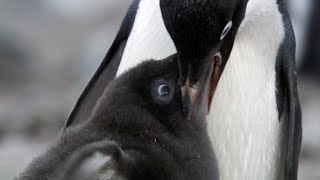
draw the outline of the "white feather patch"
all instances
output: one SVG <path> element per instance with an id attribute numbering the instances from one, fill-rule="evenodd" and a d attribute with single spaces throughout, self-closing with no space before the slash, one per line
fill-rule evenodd
<path id="1" fill-rule="evenodd" d="M 176 49 L 172 40 L 170 36 L 165 27 L 160 8 L 159 0 L 141 0 L 132 31 L 126 45 L 118 71 L 117 76 L 121 75 L 124 72 L 142 62 L 146 60 L 152 59 L 159 60 L 165 58 L 172 54 L 176 53 Z"/>

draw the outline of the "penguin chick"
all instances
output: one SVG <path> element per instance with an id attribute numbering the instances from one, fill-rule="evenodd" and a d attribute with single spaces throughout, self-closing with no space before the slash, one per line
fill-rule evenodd
<path id="1" fill-rule="evenodd" d="M 182 95 L 180 89 L 178 61 L 176 55 L 174 55 L 159 61 L 151 60 L 143 63 L 127 72 L 110 83 L 105 90 L 89 120 L 73 128 L 68 128 L 51 148 L 41 156 L 35 159 L 18 178 L 18 180 L 70 180 L 73 176 L 77 179 L 96 179 L 107 180 L 111 179 L 132 180 L 150 179 L 155 180 L 216 180 L 219 176 L 216 161 L 206 126 L 206 116 L 207 112 L 209 83 L 213 65 L 209 63 L 205 75 L 205 85 L 198 98 L 190 118 L 185 116 L 181 99 Z M 79 175 L 79 168 L 97 153 L 102 155 L 102 164 L 95 169 L 91 175 Z"/>

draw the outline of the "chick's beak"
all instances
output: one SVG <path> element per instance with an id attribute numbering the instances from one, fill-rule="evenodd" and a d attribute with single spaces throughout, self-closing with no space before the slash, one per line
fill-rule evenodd
<path id="1" fill-rule="evenodd" d="M 194 107 L 199 105 L 203 108 L 205 108 L 206 115 L 208 115 L 211 104 L 212 99 L 220 77 L 220 67 L 222 59 L 220 53 L 217 53 L 213 58 L 209 59 L 209 62 L 197 70 L 201 73 L 198 81 L 194 83 L 191 82 L 189 76 L 192 76 L 192 74 L 185 78 L 186 79 L 181 89 L 183 111 L 187 120 L 190 120 L 192 114 L 195 109 L 198 110 L 200 109 Z"/>

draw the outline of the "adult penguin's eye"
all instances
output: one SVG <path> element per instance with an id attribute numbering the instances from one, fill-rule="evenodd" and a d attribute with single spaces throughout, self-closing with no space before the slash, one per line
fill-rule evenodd
<path id="1" fill-rule="evenodd" d="M 170 103 L 173 98 L 175 90 L 175 86 L 172 80 L 159 79 L 155 81 L 152 86 L 152 95 L 154 102 L 160 105 L 166 105 Z"/>
<path id="2" fill-rule="evenodd" d="M 224 38 L 229 32 L 232 27 L 233 24 L 232 21 L 229 21 L 224 28 L 220 37 L 220 40 L 223 40 Z"/>

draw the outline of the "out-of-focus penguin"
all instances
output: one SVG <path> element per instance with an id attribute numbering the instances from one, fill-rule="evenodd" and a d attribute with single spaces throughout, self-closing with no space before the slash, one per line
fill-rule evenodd
<path id="1" fill-rule="evenodd" d="M 297 176 L 302 131 L 301 122 L 301 113 L 297 89 L 295 59 L 295 39 L 285 0 L 231 0 L 227 2 L 222 0 L 201 1 L 187 0 L 134 0 L 114 42 L 101 65 L 80 97 L 66 124 L 66 128 L 75 127 L 91 115 L 94 107 L 109 81 L 145 59 L 151 58 L 160 59 L 177 52 L 182 85 L 182 99 L 185 115 L 188 117 L 203 85 L 202 74 L 206 64 L 210 61 L 214 61 L 214 67 L 211 79 L 210 91 L 216 94 L 208 93 L 211 106 L 209 113 L 208 130 L 216 153 L 222 180 L 234 179 L 239 180 L 257 179 L 266 180 L 296 180 Z"/>
<path id="2" fill-rule="evenodd" d="M 290 12 L 292 16 L 292 21 L 296 36 L 297 46 L 297 66 L 299 74 L 310 76 L 310 77 L 320 79 L 320 42 L 320 36 L 317 34 L 320 30 L 320 17 L 319 12 L 320 4 L 318 0 L 308 0 L 304 1 L 296 0 L 291 0 L 287 2 L 289 2 Z"/>
<path id="3" fill-rule="evenodd" d="M 181 96 L 178 64 L 176 56 L 171 56 L 164 60 L 145 62 L 111 82 L 103 93 L 91 117 L 86 121 L 81 122 L 77 127 L 68 128 L 51 148 L 45 153 L 34 160 L 20 176 L 17 180 L 69 180 L 73 179 L 108 180 L 114 179 L 129 180 L 218 180 L 219 176 L 216 161 L 206 126 L 206 118 L 208 107 L 207 95 L 212 69 L 212 62 L 209 62 L 204 70 L 204 87 L 198 97 L 189 120 L 185 117 L 181 100 Z M 96 160 L 100 163 L 90 164 L 88 160 Z M 87 171 L 84 166 L 92 169 Z"/>
<path id="4" fill-rule="evenodd" d="M 306 29 L 304 45 L 304 49 L 300 50 L 302 51 L 302 55 L 300 57 L 302 62 L 301 63 L 301 72 L 314 78 L 319 79 L 320 77 L 320 34 L 319 36 L 320 28 L 320 14 L 319 10 L 320 6 L 320 2 L 316 0 L 312 0 L 314 1 L 310 1 L 310 14 L 309 19 L 308 19 L 306 24 L 308 25 Z"/>

